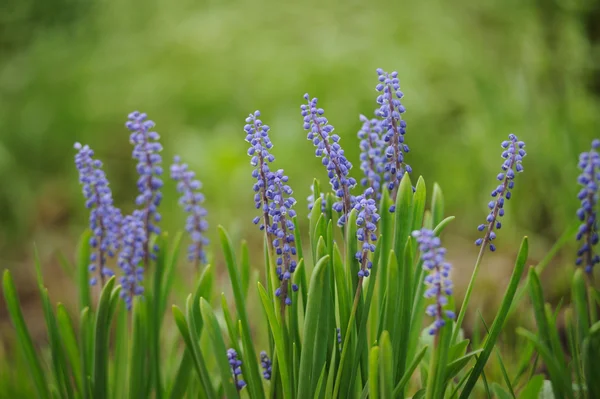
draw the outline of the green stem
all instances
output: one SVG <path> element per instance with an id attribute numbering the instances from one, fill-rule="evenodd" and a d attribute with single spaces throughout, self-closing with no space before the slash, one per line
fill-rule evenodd
<path id="1" fill-rule="evenodd" d="M 451 341 L 452 344 L 456 342 L 463 321 L 466 314 L 467 309 L 470 299 L 471 295 L 480 265 L 487 245 L 487 239 L 483 242 L 474 267 L 469 284 L 468 284 L 464 299 L 463 300 L 457 320 L 452 334 Z"/>

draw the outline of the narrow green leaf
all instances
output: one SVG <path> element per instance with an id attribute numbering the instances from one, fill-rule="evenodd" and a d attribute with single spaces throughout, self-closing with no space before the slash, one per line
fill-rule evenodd
<path id="1" fill-rule="evenodd" d="M 64 305 L 60 303 L 57 306 L 57 312 L 56 317 L 60 336 L 64 345 L 66 355 L 73 373 L 73 375 L 78 392 L 83 393 L 82 370 L 80 356 L 77 340 L 71 319 Z"/>
<path id="2" fill-rule="evenodd" d="M 171 249 L 164 265 L 164 270 L 162 279 L 162 283 L 159 294 L 155 293 L 155 295 L 159 295 L 159 315 L 158 322 L 161 323 L 166 312 L 168 299 L 171 291 L 176 273 L 182 239 L 182 233 L 178 232 L 174 237 L 171 245 Z"/>
<path id="3" fill-rule="evenodd" d="M 393 397 L 393 350 L 388 332 L 384 331 L 381 335 L 380 343 L 379 364 L 380 396 L 383 399 L 392 399 Z"/>
<path id="4" fill-rule="evenodd" d="M 542 288 L 538 275 L 535 269 L 531 268 L 528 273 L 530 297 L 532 302 L 535 319 L 537 324 L 541 341 L 550 349 L 550 327 L 546 318 L 544 300 Z"/>
<path id="5" fill-rule="evenodd" d="M 394 389 L 393 394 L 394 399 L 399 396 L 401 392 L 405 389 L 413 374 L 416 369 L 417 368 L 427 352 L 428 346 L 424 346 L 417 354 L 398 383 Z"/>
<path id="6" fill-rule="evenodd" d="M 333 260 L 333 269 L 336 286 L 336 298 L 338 301 L 338 308 L 340 320 L 340 327 L 342 336 L 345 337 L 347 332 L 349 317 L 350 319 L 350 311 L 352 306 L 346 278 L 346 273 L 340 252 L 336 242 L 334 243 Z"/>
<path id="7" fill-rule="evenodd" d="M 129 348 L 128 375 L 128 398 L 134 398 L 143 397 L 148 395 L 144 382 L 148 382 L 148 377 L 149 369 L 146 361 L 148 340 L 147 331 L 147 302 L 141 298 L 138 297 L 133 300 L 132 313 L 131 344 Z"/>
<path id="8" fill-rule="evenodd" d="M 101 292 L 97 310 L 94 328 L 94 335 L 93 370 L 92 375 L 94 398 L 104 398 L 108 396 L 107 377 L 108 379 L 108 363 L 109 351 L 108 347 L 110 323 L 109 314 L 110 300 L 116 278 L 113 275 L 106 283 Z"/>
<path id="9" fill-rule="evenodd" d="M 323 382 L 325 378 L 326 372 L 326 366 L 324 365 L 319 376 L 318 380 L 314 394 L 314 399 L 320 399 L 323 395 L 324 397 L 324 391 L 325 387 L 323 386 Z"/>
<path id="10" fill-rule="evenodd" d="M 46 381 L 45 376 L 33 345 L 31 337 L 26 325 L 19 303 L 18 297 L 11 274 L 9 270 L 5 270 L 3 276 L 3 288 L 6 304 L 12 323 L 15 328 L 18 338 L 18 342 L 25 357 L 27 365 L 37 393 L 40 398 L 49 398 L 50 395 Z"/>
<path id="11" fill-rule="evenodd" d="M 600 384 L 597 383 L 600 381 L 600 370 L 598 367 L 598 359 L 600 359 L 600 322 L 596 322 L 590 329 L 589 334 L 583 343 L 582 350 L 582 358 L 585 378 L 587 382 L 588 398 L 600 398 Z"/>
<path id="12" fill-rule="evenodd" d="M 379 346 L 375 346 L 371 348 L 369 359 L 369 378 L 368 382 L 369 392 L 369 396 L 372 398 L 379 398 Z M 393 397 L 397 397 L 397 392 L 393 392 Z"/>
<path id="13" fill-rule="evenodd" d="M 432 202 L 431 206 L 432 214 L 432 221 L 434 226 L 436 226 L 442 221 L 444 213 L 444 198 L 440 186 L 436 183 L 434 183 L 432 197 Z"/>
<path id="14" fill-rule="evenodd" d="M 109 386 L 111 390 L 110 395 L 111 398 L 126 398 L 127 392 L 127 369 L 129 349 L 128 345 L 129 341 L 128 320 L 130 312 L 129 312 L 122 306 L 117 313 L 116 318 L 116 325 L 114 335 L 114 359 Z"/>
<path id="15" fill-rule="evenodd" d="M 91 308 L 90 285 L 89 273 L 90 257 L 90 246 L 89 244 L 92 234 L 90 230 L 86 230 L 81 236 L 77 246 L 77 255 L 78 285 L 79 301 L 80 311 L 86 308 Z"/>
<path id="16" fill-rule="evenodd" d="M 574 274 L 572 282 L 572 300 L 576 318 L 578 343 L 582 345 L 583 341 L 587 335 L 590 326 L 587 302 L 585 279 L 582 271 L 579 267 Z"/>
<path id="17" fill-rule="evenodd" d="M 238 344 L 239 339 L 238 335 L 235 321 L 232 319 L 227 302 L 226 297 L 224 293 L 222 293 L 221 298 L 221 304 L 223 312 L 223 316 L 225 320 L 230 340 L 234 349 L 239 353 L 240 351 Z"/>
<path id="18" fill-rule="evenodd" d="M 519 251 L 514 269 L 508 286 L 502 301 L 501 306 L 496 316 L 484 345 L 484 350 L 477 360 L 472 372 L 467 381 L 465 387 L 461 393 L 460 398 L 464 399 L 469 398 L 477 380 L 478 380 L 489 357 L 495 345 L 497 339 L 502 329 L 508 313 L 522 274 L 528 255 L 528 238 L 524 237 Z"/>
<path id="19" fill-rule="evenodd" d="M 508 399 L 513 398 L 513 396 L 502 388 L 499 384 L 495 383 L 491 383 L 491 389 L 494 393 L 497 399 Z"/>
<path id="20" fill-rule="evenodd" d="M 223 340 L 218 322 L 209 303 L 201 297 L 200 304 L 201 312 L 205 327 L 211 342 L 215 359 L 218 367 L 225 394 L 227 398 L 239 398 L 239 395 L 233 379 L 230 366 L 227 357 L 227 349 Z M 252 362 L 249 358 L 247 361 Z"/>
<path id="21" fill-rule="evenodd" d="M 245 298 L 248 294 L 250 281 L 250 275 L 251 269 L 248 245 L 246 241 L 242 239 L 240 253 L 241 253 L 240 262 L 240 269 L 242 292 Z"/>
<path id="22" fill-rule="evenodd" d="M 171 399 L 180 399 L 184 397 L 188 388 L 190 373 L 190 368 L 194 367 L 192 357 L 187 349 L 183 354 L 183 355 L 172 385 L 169 390 L 169 395 L 167 396 Z"/>
<path id="23" fill-rule="evenodd" d="M 294 278 L 300 280 L 297 283 L 302 299 L 303 308 L 302 309 L 302 314 L 304 315 L 306 308 L 308 287 L 307 283 L 306 270 L 306 263 L 304 262 L 304 258 L 302 246 L 301 231 L 299 227 L 297 215 L 292 218 L 295 227 L 294 230 L 294 237 L 296 246 L 298 263 L 299 265 L 296 270 Z M 302 267 L 300 267 L 300 263 L 304 263 Z"/>
<path id="24" fill-rule="evenodd" d="M 241 321 L 243 330 L 245 336 L 241 339 L 247 344 L 244 345 L 245 355 L 248 360 L 248 367 L 253 381 L 261 381 L 261 375 L 258 368 L 257 356 L 250 333 L 251 330 L 246 307 L 245 297 L 242 288 L 241 281 L 230 239 L 222 226 L 219 226 L 219 234 L 233 291 L 236 308 L 238 315 L 238 319 Z M 253 384 L 249 384 L 248 389 L 252 399 L 264 399 L 264 393 L 262 385 Z"/>
<path id="25" fill-rule="evenodd" d="M 323 302 L 323 295 L 325 282 L 324 278 L 330 258 L 328 255 L 324 255 L 319 261 L 313 270 L 309 287 L 307 309 L 305 318 L 303 336 L 305 344 L 302 347 L 300 359 L 299 384 L 298 398 L 308 398 L 314 396 L 314 391 L 317 381 L 311 381 L 315 354 L 314 353 L 314 345 L 309 345 L 324 337 L 317 337 L 318 326 L 320 317 L 319 316 Z"/>
<path id="26" fill-rule="evenodd" d="M 540 395 L 543 385 L 544 379 L 543 375 L 537 375 L 533 377 L 533 378 L 529 380 L 527 384 L 519 394 L 519 399 L 539 399 Z"/>
<path id="27" fill-rule="evenodd" d="M 432 357 L 430 364 L 428 376 L 426 397 L 429 399 L 443 398 L 446 386 L 447 364 L 448 353 L 451 342 L 451 337 L 452 331 L 450 327 L 451 323 L 446 319 L 446 328 L 439 329 L 437 337 L 437 344 L 433 350 Z"/>
<path id="28" fill-rule="evenodd" d="M 433 230 L 435 235 L 438 236 L 444 231 L 448 224 L 449 225 L 455 218 L 455 216 L 448 216 L 435 226 L 434 230 Z"/>
<path id="29" fill-rule="evenodd" d="M 413 196 L 412 185 L 409 174 L 405 173 L 400 183 L 397 195 L 395 207 L 395 226 L 396 226 L 394 234 L 394 251 L 398 256 L 399 268 L 402 268 L 404 249 L 411 233 L 413 217 Z"/>
<path id="30" fill-rule="evenodd" d="M 81 311 L 79 329 L 79 337 L 82 371 L 83 397 L 87 399 L 92 397 L 91 377 L 92 363 L 92 342 L 91 338 L 92 330 L 92 316 L 89 308 L 86 307 Z"/>
<path id="31" fill-rule="evenodd" d="M 413 221 L 411 230 L 420 230 L 423 225 L 423 220 L 426 202 L 427 197 L 426 188 L 425 182 L 422 176 L 419 176 L 415 189 L 413 196 L 414 211 L 413 212 Z"/>
<path id="32" fill-rule="evenodd" d="M 447 364 L 445 372 L 445 382 L 447 383 L 455 377 L 464 369 L 471 359 L 482 352 L 483 352 L 483 349 L 479 349 L 474 351 L 473 351 L 461 356 Z"/>
<path id="33" fill-rule="evenodd" d="M 262 285 L 258 282 L 258 289 L 262 304 L 265 311 L 274 340 L 275 344 L 275 349 L 272 357 L 277 359 L 277 366 L 278 366 L 283 387 L 283 395 L 284 399 L 292 399 L 292 387 L 290 379 L 290 365 L 286 348 L 284 335 L 282 327 L 275 313 L 271 300 Z M 274 371 L 272 378 L 274 381 L 276 376 Z M 303 347 L 309 347 L 312 345 L 303 345 Z"/>

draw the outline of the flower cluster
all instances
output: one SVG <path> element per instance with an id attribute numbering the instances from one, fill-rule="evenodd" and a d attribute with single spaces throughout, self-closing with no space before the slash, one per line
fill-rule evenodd
<path id="1" fill-rule="evenodd" d="M 361 186 L 372 188 L 376 199 L 379 200 L 381 196 L 381 191 L 382 175 L 384 171 L 384 147 L 385 143 L 381 136 L 382 131 L 379 119 L 369 119 L 361 114 L 360 119 L 363 124 L 358 133 L 358 137 L 360 140 L 360 148 L 361 152 L 360 157 L 361 165 L 361 169 L 364 173 L 365 177 L 361 179 Z"/>
<path id="2" fill-rule="evenodd" d="M 339 143 L 340 137 L 336 134 L 332 134 L 334 127 L 328 123 L 328 119 L 324 116 L 324 110 L 317 107 L 317 98 L 310 99 L 309 95 L 305 93 L 304 98 L 308 103 L 301 105 L 301 114 L 304 119 L 304 129 L 308 131 L 307 138 L 312 141 L 316 148 L 315 155 L 321 157 L 323 165 L 326 166 L 330 183 L 336 195 L 340 200 L 333 205 L 334 210 L 342 214 L 338 221 L 338 225 L 343 226 L 353 205 L 354 199 L 350 194 L 350 190 L 356 185 L 356 180 L 348 175 L 352 165 L 345 157 L 344 152 Z"/>
<path id="3" fill-rule="evenodd" d="M 162 150 L 158 132 L 150 131 L 155 125 L 153 121 L 147 119 L 147 114 L 136 111 L 129 114 L 126 126 L 132 133 L 130 135 L 130 141 L 134 146 L 132 155 L 138 162 L 137 167 L 137 171 L 140 176 L 137 183 L 139 194 L 136 199 L 136 204 L 141 207 L 144 214 L 144 223 L 146 231 L 146 240 L 144 244 L 145 254 L 145 260 L 150 256 L 154 258 L 155 254 L 148 251 L 148 246 L 151 233 L 159 234 L 160 230 L 156 223 L 160 221 L 160 215 L 158 209 L 162 199 L 162 194 L 160 191 L 163 185 L 161 178 L 163 171 L 161 166 L 162 160 L 160 153 Z M 154 247 L 154 252 L 158 249 Z"/>
<path id="4" fill-rule="evenodd" d="M 241 369 L 242 361 L 238 359 L 238 355 L 235 349 L 231 348 L 227 350 L 227 355 L 231 370 L 234 380 L 234 382 L 238 391 L 242 389 L 246 385 L 245 381 L 241 379 L 242 370 Z"/>
<path id="5" fill-rule="evenodd" d="M 76 143 L 73 147 L 78 151 L 75 157 L 75 164 L 79 173 L 79 181 L 83 187 L 83 194 L 86 201 L 86 208 L 90 209 L 89 223 L 92 234 L 90 245 L 93 249 L 90 259 L 89 272 L 98 272 L 102 285 L 106 276 L 110 277 L 115 273 L 106 266 L 107 257 L 114 257 L 114 252 L 119 246 L 120 211 L 113 206 L 112 193 L 100 160 L 94 159 L 94 152 L 89 146 Z M 95 285 L 98 281 L 97 277 L 93 277 L 89 280 L 91 285 Z"/>
<path id="6" fill-rule="evenodd" d="M 183 207 L 185 212 L 189 214 L 187 218 L 185 229 L 190 235 L 192 242 L 188 249 L 188 260 L 197 264 L 202 263 L 206 263 L 206 258 L 205 249 L 209 242 L 205 235 L 208 228 L 208 223 L 206 220 L 207 210 L 201 205 L 204 201 L 204 196 L 198 191 L 201 187 L 201 182 L 195 178 L 195 173 L 188 169 L 188 164 L 182 163 L 179 156 L 175 156 L 174 161 L 171 167 L 171 176 L 177 183 L 177 191 L 182 194 L 179 200 L 179 204 Z"/>
<path id="7" fill-rule="evenodd" d="M 268 176 L 267 196 L 268 200 L 268 213 L 272 220 L 272 225 L 270 231 L 274 238 L 272 243 L 276 253 L 276 272 L 282 284 L 275 292 L 276 297 L 281 297 L 286 305 L 291 305 L 291 298 L 288 291 L 288 283 L 291 279 L 291 275 L 296 269 L 297 263 L 294 257 L 297 253 L 295 245 L 295 241 L 294 232 L 295 226 L 291 218 L 295 217 L 296 213 L 292 208 L 297 201 L 291 196 L 293 192 L 291 188 L 288 184 L 288 176 L 284 175 L 283 170 L 281 169 L 274 172 L 270 172 Z M 297 285 L 292 284 L 292 291 L 298 291 Z"/>
<path id="8" fill-rule="evenodd" d="M 425 279 L 425 283 L 428 287 L 424 294 L 425 298 L 434 298 L 435 303 L 428 306 L 426 310 L 427 315 L 436 319 L 429 330 L 430 335 L 434 335 L 446 324 L 444 317 L 451 319 L 455 319 L 455 313 L 450 310 L 445 310 L 442 308 L 448 304 L 448 296 L 452 294 L 453 285 L 450 277 L 451 265 L 445 259 L 446 249 L 442 247 L 440 239 L 436 237 L 433 231 L 425 228 L 413 232 L 412 235 L 416 238 L 418 243 L 424 270 L 428 271 L 429 275 Z"/>
<path id="9" fill-rule="evenodd" d="M 580 155 L 578 167 L 582 170 L 578 178 L 578 182 L 582 187 L 578 195 L 581 205 L 577 212 L 577 216 L 582 223 L 579 228 L 577 235 L 577 241 L 583 241 L 577 253 L 576 265 L 584 265 L 584 270 L 588 273 L 592 273 L 594 266 L 600 262 L 600 256 L 594 252 L 594 246 L 598 243 L 599 239 L 597 229 L 597 214 L 596 207 L 598 200 L 598 180 L 600 180 L 600 156 L 597 151 L 600 146 L 600 140 L 594 140 L 592 143 L 592 148 L 589 152 L 585 152 Z"/>
<path id="10" fill-rule="evenodd" d="M 253 187 L 255 194 L 254 200 L 256 209 L 261 209 L 262 215 L 254 218 L 254 224 L 260 224 L 261 231 L 266 228 L 267 233 L 270 233 L 269 229 L 271 224 L 268 212 L 267 181 L 270 172 L 269 163 L 273 162 L 275 158 L 268 151 L 273 147 L 268 134 L 270 129 L 268 125 L 264 125 L 260 119 L 260 111 L 257 110 L 246 118 L 246 124 L 244 128 L 246 135 L 245 141 L 249 143 L 248 155 L 251 156 L 251 165 L 255 167 L 251 176 L 257 180 Z"/>
<path id="11" fill-rule="evenodd" d="M 369 258 L 369 253 L 375 252 L 375 247 L 374 243 L 377 239 L 375 232 L 380 217 L 377 212 L 376 201 L 372 198 L 374 190 L 370 187 L 365 190 L 364 194 L 357 197 L 355 207 L 358 211 L 356 223 L 358 227 L 357 232 L 357 238 L 362 244 L 361 250 L 356 253 L 356 259 L 361 262 L 361 267 L 358 273 L 358 278 L 368 277 L 372 266 L 372 262 Z"/>
<path id="12" fill-rule="evenodd" d="M 260 358 L 261 366 L 264 371 L 263 372 L 263 376 L 265 380 L 269 380 L 271 379 L 272 371 L 272 362 L 265 351 L 260 352 Z"/>
<path id="13" fill-rule="evenodd" d="M 389 74 L 381 69 L 377 69 L 378 79 L 380 83 L 376 85 L 376 90 L 380 93 L 377 98 L 377 102 L 379 107 L 374 114 L 381 119 L 380 126 L 386 146 L 385 152 L 384 179 L 387 183 L 388 188 L 392 194 L 392 200 L 395 201 L 397 190 L 405 171 L 409 173 L 413 170 L 405 162 L 403 154 L 409 152 L 409 148 L 404 142 L 404 136 L 406 132 L 406 123 L 401 116 L 405 111 L 405 107 L 400 103 L 403 97 L 396 71 Z"/>
<path id="14" fill-rule="evenodd" d="M 123 275 L 120 279 L 122 289 L 120 294 L 126 303 L 126 307 L 129 311 L 132 306 L 134 296 L 138 296 L 143 294 L 144 290 L 141 284 L 143 277 L 143 268 L 139 266 L 142 262 L 144 258 L 144 243 L 146 240 L 146 232 L 144 228 L 143 215 L 142 211 L 136 210 L 133 214 L 126 216 L 123 220 L 121 231 L 122 239 L 122 247 L 118 257 L 118 266 L 123 270 Z"/>
<path id="15" fill-rule="evenodd" d="M 504 160 L 502 167 L 502 172 L 497 175 L 497 180 L 501 182 L 490 194 L 494 199 L 489 202 L 488 205 L 490 212 L 487 217 L 487 224 L 480 224 L 477 229 L 482 232 L 487 228 L 485 236 L 476 240 L 475 244 L 478 246 L 489 244 L 489 249 L 493 252 L 496 248 L 492 241 L 497 237 L 493 229 L 500 229 L 502 225 L 498 218 L 504 216 L 505 212 L 504 207 L 505 199 L 510 201 L 511 195 L 511 191 L 514 187 L 514 180 L 516 173 L 523 171 L 522 160 L 526 155 L 524 142 L 518 140 L 514 134 L 510 134 L 508 141 L 503 141 L 501 145 L 503 149 L 501 156 Z"/>

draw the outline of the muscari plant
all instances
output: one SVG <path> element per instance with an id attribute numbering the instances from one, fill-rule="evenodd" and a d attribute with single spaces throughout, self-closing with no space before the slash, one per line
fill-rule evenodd
<path id="1" fill-rule="evenodd" d="M 135 211 L 126 216 L 116 207 L 103 165 L 87 145 L 76 144 L 75 162 L 89 215 L 89 228 L 79 242 L 75 264 L 66 266 L 78 284 L 79 312 L 74 318 L 62 303 L 53 308 L 42 279 L 40 262 L 35 263 L 48 335 L 49 354 L 45 356 L 36 351 L 21 310 L 10 271 L 3 273 L 4 297 L 38 398 L 179 398 L 183 397 L 218 398 L 465 398 L 481 395 L 504 397 L 598 398 L 599 373 L 593 363 L 600 355 L 600 331 L 596 311 L 600 296 L 593 284 L 593 269 L 600 259 L 593 248 L 598 243 L 596 209 L 600 173 L 599 140 L 580 158 L 581 209 L 576 213 L 582 223 L 576 235 L 581 244 L 576 263 L 583 268 L 574 274 L 573 307 L 566 310 L 569 348 L 565 351 L 559 339 L 556 311 L 544 304 L 539 274 L 573 233 L 570 229 L 519 286 L 528 256 L 528 239 L 523 238 L 506 291 L 483 340 L 467 340 L 462 328 L 475 282 L 486 251 L 496 252 L 495 240 L 512 196 L 517 174 L 523 171 L 524 143 L 512 134 L 501 145 L 502 164 L 485 223 L 477 227 L 482 235 L 475 243 L 480 249 L 462 305 L 457 306 L 442 233 L 454 217 L 445 217 L 442 189 L 435 183 L 429 198 L 424 178 L 411 179 L 407 156 L 405 110 L 397 74 L 377 70 L 377 103 L 373 118 L 360 117 L 360 172 L 346 159 L 341 140 L 315 99 L 306 94 L 301 109 L 302 125 L 328 175 L 330 191 L 315 180 L 310 191 L 307 221 L 293 194 L 291 181 L 276 165 L 270 129 L 257 110 L 246 118 L 245 131 L 253 183 L 248 185 L 247 198 L 253 197 L 257 212 L 253 221 L 265 242 L 260 251 L 243 242 L 237 254 L 226 230 L 217 227 L 235 307 L 231 307 L 224 293 L 216 302 L 213 293 L 216 273 L 206 235 L 209 228 L 199 179 L 178 156 L 170 167 L 170 176 L 181 196 L 178 202 L 187 215 L 188 259 L 197 273 L 194 291 L 187 296 L 184 306 L 172 305 L 172 318 L 164 318 L 177 271 L 182 234 L 170 237 L 159 229 L 163 169 L 159 137 L 145 113 L 133 112 L 126 122 L 139 176 Z M 528 343 L 515 378 L 509 378 L 496 344 L 507 319 L 529 290 L 539 334 L 518 330 Z M 504 380 L 489 383 L 483 369 L 494 351 L 501 367 Z M 251 264 L 264 264 L 264 274 L 252 273 Z M 547 378 L 539 372 L 539 358 L 547 366 Z M 173 320 L 179 334 L 168 334 Z M 261 259 L 249 259 L 262 251 Z M 363 172 L 359 180 L 351 175 Z"/>

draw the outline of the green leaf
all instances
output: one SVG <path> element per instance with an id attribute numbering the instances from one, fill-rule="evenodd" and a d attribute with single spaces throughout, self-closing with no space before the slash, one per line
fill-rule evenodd
<path id="1" fill-rule="evenodd" d="M 443 398 L 446 387 L 447 365 L 448 353 L 451 342 L 451 337 L 452 331 L 450 327 L 451 323 L 445 317 L 446 327 L 438 330 L 436 339 L 437 343 L 433 351 L 428 374 L 426 398 L 431 399 Z"/>
<path id="2" fill-rule="evenodd" d="M 588 310 L 586 290 L 585 280 L 582 269 L 578 268 L 574 274 L 572 282 L 572 295 L 573 307 L 574 307 L 577 326 L 577 333 L 578 343 L 582 346 L 583 341 L 587 335 L 590 325 Z"/>
<path id="3" fill-rule="evenodd" d="M 321 308 L 324 300 L 323 296 L 325 283 L 324 279 L 330 259 L 329 255 L 325 255 L 317 263 L 313 270 L 309 287 L 307 309 L 305 318 L 303 335 L 304 341 L 301 352 L 300 361 L 298 398 L 306 398 L 313 397 L 314 391 L 317 381 L 312 381 L 313 366 L 315 358 L 318 354 L 314 354 L 314 345 L 310 345 L 323 337 L 318 337 L 317 334 L 320 317 Z"/>
<path id="4" fill-rule="evenodd" d="M 80 332 L 79 337 L 81 352 L 82 378 L 83 388 L 83 397 L 87 399 L 92 397 L 91 379 L 92 361 L 92 331 L 93 333 L 92 324 L 92 315 L 89 308 L 86 307 L 81 311 L 79 329 Z"/>
<path id="5" fill-rule="evenodd" d="M 168 298 L 170 294 L 173 284 L 177 269 L 176 267 L 178 262 L 182 238 L 182 233 L 178 232 L 174 237 L 171 247 L 171 250 L 164 264 L 164 270 L 161 283 L 160 293 L 154 293 L 154 295 L 159 295 L 159 314 L 158 323 L 162 322 L 165 313 L 166 313 Z"/>
<path id="6" fill-rule="evenodd" d="M 246 307 L 245 297 L 242 289 L 241 278 L 237 267 L 234 253 L 232 248 L 231 241 L 223 227 L 219 225 L 219 234 L 233 291 L 238 318 L 241 321 L 243 333 L 242 340 L 244 344 L 244 349 L 250 373 L 249 378 L 252 381 L 261 381 L 261 373 L 259 372 L 256 352 L 253 343 L 254 342 L 250 334 L 251 330 Z M 262 383 L 260 385 L 256 384 L 248 384 L 248 389 L 252 399 L 260 399 L 265 398 Z"/>
<path id="7" fill-rule="evenodd" d="M 412 227 L 411 229 L 412 231 L 421 229 L 423 225 L 423 220 L 426 202 L 427 196 L 426 190 L 426 186 L 423 177 L 419 176 L 415 189 L 413 196 L 413 202 L 414 206 Z"/>
<path id="8" fill-rule="evenodd" d="M 303 316 L 306 310 L 308 286 L 307 284 L 306 269 L 302 247 L 301 231 L 299 227 L 298 222 L 297 215 L 292 219 L 295 227 L 294 230 L 294 236 L 296 247 L 297 253 L 298 265 L 299 265 L 294 273 L 295 274 L 294 278 L 300 280 L 297 283 L 302 299 L 303 308 L 302 312 Z M 303 263 L 302 267 L 300 267 L 300 263 Z"/>
<path id="9" fill-rule="evenodd" d="M 336 287 L 336 297 L 338 301 L 338 306 L 340 321 L 340 328 L 342 336 L 345 337 L 347 332 L 348 324 L 350 316 L 350 311 L 352 306 L 346 278 L 346 273 L 340 252 L 336 242 L 334 243 L 333 258 L 333 268 Z"/>
<path id="10" fill-rule="evenodd" d="M 445 375 L 445 382 L 448 382 L 458 375 L 459 372 L 463 370 L 472 358 L 477 355 L 483 351 L 483 349 L 480 349 L 473 351 L 461 356 L 456 359 L 452 361 L 446 366 Z"/>
<path id="11" fill-rule="evenodd" d="M 130 312 L 121 307 L 117 313 L 116 326 L 114 334 L 114 359 L 109 386 L 111 390 L 110 395 L 111 398 L 125 398 L 127 394 L 127 369 L 129 350 L 128 344 L 129 344 L 128 320 Z"/>
<path id="12" fill-rule="evenodd" d="M 454 220 L 456 216 L 448 216 L 435 226 L 434 230 L 433 230 L 435 235 L 438 236 L 444 231 L 448 224 Z"/>
<path id="13" fill-rule="evenodd" d="M 492 383 L 491 385 L 491 389 L 494 393 L 497 398 L 498 399 L 512 399 L 513 397 L 511 394 L 504 390 L 501 386 L 496 383 Z"/>
<path id="14" fill-rule="evenodd" d="M 169 395 L 167 396 L 171 399 L 180 399 L 184 397 L 188 388 L 190 372 L 190 368 L 194 367 L 192 357 L 187 349 L 185 350 L 173 381 L 173 383 L 169 390 Z"/>
<path id="15" fill-rule="evenodd" d="M 71 319 L 64 305 L 60 303 L 57 306 L 57 311 L 56 318 L 60 336 L 64 345 L 66 355 L 73 373 L 73 375 L 77 389 L 81 393 L 83 392 L 82 371 L 80 359 L 80 352 L 78 346 L 77 340 Z"/>
<path id="16" fill-rule="evenodd" d="M 275 313 L 272 302 L 263 286 L 262 286 L 259 281 L 258 286 L 259 295 L 264 309 L 266 313 L 269 324 L 275 343 L 275 349 L 272 357 L 277 358 L 281 381 L 282 381 L 284 398 L 288 399 L 292 398 L 292 393 L 290 377 L 290 361 L 289 361 L 285 343 L 285 338 L 282 326 Z M 275 381 L 275 375 L 273 375 L 273 381 Z M 310 346 L 309 344 L 303 346 L 303 347 Z"/>
<path id="17" fill-rule="evenodd" d="M 497 339 L 502 329 L 508 313 L 517 288 L 528 256 L 528 238 L 524 237 L 519 251 L 514 269 L 508 286 L 502 301 L 501 306 L 491 327 L 490 332 L 484 344 L 484 350 L 478 358 L 461 394 L 460 398 L 465 399 L 470 397 L 471 392 L 480 376 L 487 361 L 495 345 Z"/>
<path id="18" fill-rule="evenodd" d="M 395 207 L 395 226 L 396 226 L 394 234 L 394 251 L 398 256 L 399 268 L 402 268 L 404 250 L 408 239 L 411 233 L 413 217 L 413 196 L 412 185 L 409 174 L 405 173 L 400 183 L 397 195 Z"/>
<path id="19" fill-rule="evenodd" d="M 393 399 L 393 350 L 388 332 L 384 331 L 381 335 L 380 343 L 379 364 L 380 396 L 383 399 Z"/>
<path id="20" fill-rule="evenodd" d="M 436 226 L 442 221 L 444 213 L 444 200 L 441 188 L 437 183 L 434 183 L 433 189 L 431 209 L 432 211 L 432 221 L 434 226 Z"/>
<path id="21" fill-rule="evenodd" d="M 523 336 L 533 343 L 545 364 L 552 381 L 552 390 L 553 388 L 556 397 L 574 399 L 571 383 L 570 375 L 566 375 L 561 372 L 561 366 L 551 352 L 546 344 L 534 334 L 520 327 L 517 329 L 517 333 Z"/>
<path id="22" fill-rule="evenodd" d="M 223 312 L 223 316 L 226 323 L 227 328 L 229 335 L 230 340 L 234 349 L 239 353 L 241 352 L 238 345 L 239 338 L 237 333 L 236 324 L 232 318 L 228 306 L 225 294 L 223 292 L 221 298 L 221 304 Z"/>
<path id="23" fill-rule="evenodd" d="M 236 387 L 234 381 L 230 366 L 227 357 L 227 349 L 224 342 L 218 322 L 209 303 L 205 299 L 201 298 L 200 301 L 200 307 L 205 329 L 207 332 L 211 342 L 214 354 L 220 374 L 225 394 L 227 398 L 240 398 Z M 247 362 L 252 363 L 252 358 L 248 358 Z"/>
<path id="24" fill-rule="evenodd" d="M 527 384 L 519 394 L 519 399 L 539 399 L 543 384 L 544 380 L 542 375 L 537 375 L 530 379 Z"/>
<path id="25" fill-rule="evenodd" d="M 26 325 L 19 303 L 18 297 L 11 274 L 9 270 L 5 270 L 3 276 L 3 285 L 4 297 L 6 302 L 6 306 L 12 322 L 17 334 L 18 342 L 25 357 L 27 365 L 37 393 L 40 398 L 49 398 L 50 395 L 46 381 L 45 376 L 33 345 L 31 337 Z"/>
<path id="26" fill-rule="evenodd" d="M 78 285 L 79 301 L 80 311 L 86 308 L 91 308 L 90 285 L 89 273 L 90 257 L 90 249 L 89 242 L 92 236 L 91 230 L 86 230 L 81 236 L 77 246 L 77 255 Z"/>
<path id="27" fill-rule="evenodd" d="M 596 322 L 590 329 L 589 334 L 583 343 L 582 350 L 582 356 L 585 378 L 587 382 L 588 396 L 590 398 L 600 398 L 600 384 L 597 383 L 600 381 L 600 370 L 598 367 L 598 359 L 600 359 L 600 322 Z"/>
<path id="28" fill-rule="evenodd" d="M 369 394 L 371 398 L 379 398 L 379 347 L 375 346 L 371 348 L 369 359 L 369 381 L 368 379 Z M 394 392 L 394 397 L 397 397 L 396 392 Z"/>
<path id="29" fill-rule="evenodd" d="M 107 377 L 108 379 L 108 366 L 109 348 L 108 344 L 109 338 L 109 331 L 111 322 L 109 313 L 110 301 L 115 281 L 114 275 L 107 281 L 100 294 L 94 327 L 94 337 L 93 366 L 92 377 L 94 398 L 104 398 L 108 396 Z"/>
<path id="30" fill-rule="evenodd" d="M 418 367 L 420 363 L 423 359 L 427 351 L 428 346 L 424 346 L 417 354 L 398 383 L 394 389 L 393 394 L 394 398 L 398 397 L 403 390 L 404 390 L 417 367 Z M 372 397 L 377 397 L 376 395 Z"/>

